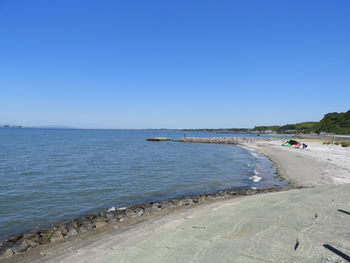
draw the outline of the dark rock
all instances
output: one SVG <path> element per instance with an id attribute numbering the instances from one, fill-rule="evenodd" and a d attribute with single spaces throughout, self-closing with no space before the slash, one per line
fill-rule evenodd
<path id="1" fill-rule="evenodd" d="M 142 216 L 144 214 L 144 210 L 142 208 L 138 207 L 134 208 L 127 208 L 125 212 L 128 218 L 129 217 L 133 217 Z"/>
<path id="2" fill-rule="evenodd" d="M 161 209 L 160 207 L 161 207 L 160 203 L 156 202 L 154 203 L 149 203 L 141 205 L 144 210 L 144 213 L 147 214 L 148 214 Z"/>
<path id="3" fill-rule="evenodd" d="M 258 190 L 253 189 L 250 189 L 246 190 L 246 192 L 247 195 L 252 195 L 258 193 Z"/>
<path id="4" fill-rule="evenodd" d="M 193 204 L 194 203 L 198 203 L 198 197 L 192 197 Z"/>
<path id="5" fill-rule="evenodd" d="M 152 138 L 148 138 L 147 141 L 171 141 L 171 139 L 166 137 L 156 137 Z"/>
<path id="6" fill-rule="evenodd" d="M 110 223 L 114 223 L 119 221 L 119 219 L 117 218 L 109 218 L 107 222 Z"/>
<path id="7" fill-rule="evenodd" d="M 54 232 L 54 230 L 52 229 L 44 229 L 46 230 L 41 230 L 39 233 L 40 237 L 45 237 L 49 238 Z"/>
<path id="8" fill-rule="evenodd" d="M 7 240 L 7 243 L 15 243 L 19 240 L 23 238 L 23 235 L 20 235 L 13 237 Z"/>
<path id="9" fill-rule="evenodd" d="M 30 233 L 23 235 L 23 236 L 22 240 L 31 248 L 38 246 L 39 244 L 40 235 L 37 233 Z"/>
<path id="10" fill-rule="evenodd" d="M 38 241 L 40 245 L 41 245 L 45 244 L 50 243 L 49 236 L 44 236 L 40 237 Z"/>
<path id="11" fill-rule="evenodd" d="M 108 220 L 112 218 L 116 218 L 117 216 L 117 214 L 113 212 L 110 212 L 106 214 L 106 219 Z"/>
<path id="12" fill-rule="evenodd" d="M 229 191 L 225 191 L 223 194 L 223 195 L 225 198 L 229 198 L 230 196 L 231 195 L 227 192 Z"/>
<path id="13" fill-rule="evenodd" d="M 118 208 L 114 211 L 110 213 L 115 213 L 113 214 L 117 215 L 125 213 L 126 208 Z"/>
<path id="14" fill-rule="evenodd" d="M 86 224 L 91 224 L 91 219 L 87 218 L 89 217 L 84 217 L 82 218 L 81 218 L 77 220 L 76 221 L 76 222 L 78 226 Z"/>
<path id="15" fill-rule="evenodd" d="M 106 221 L 108 221 L 110 219 L 115 218 L 113 219 L 123 218 L 127 217 L 126 213 L 126 209 L 121 209 L 123 210 L 118 210 L 111 212 L 107 213 L 106 216 Z"/>
<path id="16" fill-rule="evenodd" d="M 54 228 L 62 233 L 62 235 L 66 235 L 68 231 L 67 227 L 63 225 L 59 225 L 61 226 L 56 226 L 58 227 Z"/>
<path id="17" fill-rule="evenodd" d="M 172 202 L 168 201 L 163 201 L 159 204 L 161 204 L 161 209 L 166 209 L 171 208 L 176 206 L 177 205 Z"/>
<path id="18" fill-rule="evenodd" d="M 11 248 L 14 254 L 15 254 L 28 250 L 29 246 L 30 247 L 25 240 L 20 240 L 16 242 Z"/>
<path id="19" fill-rule="evenodd" d="M 90 231 L 95 227 L 93 225 L 90 221 L 89 223 L 85 223 L 81 225 L 80 224 L 79 231 L 81 233 L 82 233 Z"/>
<path id="20" fill-rule="evenodd" d="M 215 196 L 211 195 L 207 195 L 209 196 L 206 196 L 206 200 L 215 200 L 216 199 Z"/>
<path id="21" fill-rule="evenodd" d="M 7 258 L 13 255 L 14 254 L 11 248 L 8 246 L 4 244 L 3 243 L 1 247 L 0 245 L 0 260 Z"/>
<path id="22" fill-rule="evenodd" d="M 106 217 L 100 216 L 96 216 L 98 217 L 95 217 L 92 221 L 94 224 L 102 222 L 106 222 L 107 218 L 106 220 Z"/>
<path id="23" fill-rule="evenodd" d="M 78 231 L 73 228 L 70 228 L 64 237 L 66 239 L 70 237 L 78 234 Z"/>
<path id="24" fill-rule="evenodd" d="M 29 240 L 34 239 L 38 239 L 40 237 L 38 233 L 27 233 L 29 234 L 24 234 L 22 238 L 22 239 Z"/>
<path id="25" fill-rule="evenodd" d="M 39 245 L 39 239 L 29 239 L 31 240 L 27 240 L 26 243 L 32 248 L 33 248 Z"/>
<path id="26" fill-rule="evenodd" d="M 125 214 L 121 214 L 117 216 L 117 217 L 120 222 L 120 219 L 123 219 L 129 217 Z"/>
<path id="27" fill-rule="evenodd" d="M 60 230 L 56 230 L 49 238 L 50 242 L 54 242 L 59 241 L 64 239 L 62 232 Z"/>
<path id="28" fill-rule="evenodd" d="M 206 196 L 202 195 L 200 197 L 199 195 L 196 199 L 197 203 L 200 203 L 205 201 L 206 200 Z"/>
<path id="29" fill-rule="evenodd" d="M 67 230 L 68 232 L 72 230 L 73 229 L 78 232 L 79 230 L 78 224 L 74 221 L 70 223 L 67 225 Z"/>
<path id="30" fill-rule="evenodd" d="M 182 199 L 178 201 L 178 205 L 182 206 L 185 205 L 190 205 L 194 203 L 192 199 L 188 198 L 186 199 Z"/>

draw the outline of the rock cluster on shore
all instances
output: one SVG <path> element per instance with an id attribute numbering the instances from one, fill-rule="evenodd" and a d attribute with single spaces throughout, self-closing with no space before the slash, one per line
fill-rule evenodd
<path id="1" fill-rule="evenodd" d="M 185 138 L 181 138 L 177 140 L 178 142 L 199 143 L 204 143 L 225 144 L 240 144 L 247 143 L 256 142 L 263 141 L 261 142 L 272 141 L 278 141 L 282 140 L 279 138 L 259 137 L 187 137 Z"/>
<path id="2" fill-rule="evenodd" d="M 68 223 L 52 227 L 52 228 L 34 231 L 11 238 L 0 244 L 0 259 L 6 258 L 14 254 L 18 254 L 43 244 L 65 240 L 80 233 L 91 231 L 95 229 L 100 228 L 108 224 L 122 221 L 129 218 L 138 217 L 152 213 L 156 211 L 202 203 L 206 201 L 232 198 L 247 195 L 251 195 L 260 193 L 275 192 L 291 189 L 296 187 L 289 187 L 287 188 L 255 189 L 227 190 L 211 194 L 204 194 L 156 202 L 151 202 L 132 206 L 124 208 L 79 218 Z"/>

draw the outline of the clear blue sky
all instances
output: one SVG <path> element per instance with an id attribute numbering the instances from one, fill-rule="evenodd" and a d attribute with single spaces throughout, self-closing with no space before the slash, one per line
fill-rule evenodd
<path id="1" fill-rule="evenodd" d="M 247 127 L 264 124 L 283 124 L 311 120 L 319 120 L 327 112 L 350 110 L 350 0 L 263 0 L 192 1 L 186 0 L 166 1 L 162 0 L 122 1 L 52 0 L 34 1 L 0 0 L 0 124 L 20 124 L 29 126 L 46 125 L 63 125 L 86 128 L 194 128 Z"/>

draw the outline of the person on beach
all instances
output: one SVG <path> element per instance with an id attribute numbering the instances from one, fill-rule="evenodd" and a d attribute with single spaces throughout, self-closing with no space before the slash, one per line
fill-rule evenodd
<path id="1" fill-rule="evenodd" d="M 302 143 L 300 147 L 300 149 L 306 149 L 307 147 L 308 146 L 304 143 Z"/>

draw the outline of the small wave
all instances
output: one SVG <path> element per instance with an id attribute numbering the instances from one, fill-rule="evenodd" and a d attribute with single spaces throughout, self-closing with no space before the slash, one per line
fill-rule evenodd
<path id="1" fill-rule="evenodd" d="M 251 155 L 257 159 L 262 159 L 263 157 L 263 155 L 257 152 L 253 149 L 247 147 L 241 146 L 243 148 L 247 150 Z"/>
<path id="2" fill-rule="evenodd" d="M 118 211 L 122 211 L 126 210 L 126 207 L 121 207 L 117 208 L 114 206 L 110 208 L 106 211 L 109 212 Z"/>
<path id="3" fill-rule="evenodd" d="M 262 178 L 256 175 L 253 176 L 248 179 L 250 179 L 254 182 L 259 182 Z"/>
<path id="4" fill-rule="evenodd" d="M 256 152 L 252 151 L 251 152 L 250 151 L 251 155 L 257 158 L 260 157 Z"/>
<path id="5" fill-rule="evenodd" d="M 25 176 L 34 175 L 46 175 L 42 172 L 36 171 L 24 171 L 26 172 L 22 172 L 21 175 L 27 175 Z"/>

